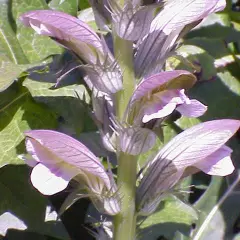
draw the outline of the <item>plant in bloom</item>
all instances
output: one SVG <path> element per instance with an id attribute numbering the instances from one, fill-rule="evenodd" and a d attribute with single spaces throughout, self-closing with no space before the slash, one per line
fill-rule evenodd
<path id="1" fill-rule="evenodd" d="M 33 130 L 25 133 L 26 137 L 26 150 L 31 157 L 25 157 L 26 162 L 33 167 L 31 178 L 32 184 L 42 193 L 46 195 L 52 195 L 65 189 L 72 178 L 79 183 L 82 196 L 89 197 L 100 212 L 114 216 L 114 222 L 110 239 L 120 240 L 124 239 L 129 240 L 135 239 L 136 215 L 149 215 L 153 213 L 162 199 L 166 197 L 180 180 L 201 170 L 207 174 L 223 176 L 231 174 L 234 169 L 230 156 L 232 150 L 224 144 L 233 136 L 240 126 L 240 121 L 228 119 L 205 122 L 186 130 L 171 140 L 154 156 L 150 160 L 141 171 L 137 174 L 137 165 L 138 157 L 153 147 L 165 120 L 175 111 L 186 117 L 201 117 L 207 110 L 207 106 L 196 99 L 192 99 L 187 96 L 187 92 L 197 81 L 196 77 L 190 72 L 183 70 L 164 71 L 165 60 L 174 53 L 180 38 L 194 27 L 205 17 L 210 14 L 224 9 L 226 2 L 221 0 L 183 0 L 156 1 L 146 5 L 139 0 L 127 1 L 90 1 L 99 29 L 108 32 L 113 41 L 114 54 L 110 49 L 112 48 L 102 35 L 96 33 L 84 22 L 63 12 L 48 10 L 38 10 L 25 13 L 20 18 L 24 25 L 31 27 L 39 34 L 48 36 L 77 55 L 84 73 L 83 79 L 92 91 L 92 116 L 101 134 L 104 145 L 108 150 L 116 153 L 118 164 L 117 183 L 110 170 L 106 171 L 97 157 L 83 144 L 71 137 L 59 132 L 48 130 Z M 102 239 L 99 234 L 98 239 Z M 138 174 L 141 178 L 137 179 Z"/>

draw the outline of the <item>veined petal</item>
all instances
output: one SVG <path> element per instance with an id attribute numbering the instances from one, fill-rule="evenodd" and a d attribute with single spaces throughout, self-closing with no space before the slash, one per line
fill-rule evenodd
<path id="1" fill-rule="evenodd" d="M 185 103 L 182 104 L 177 107 L 176 110 L 180 112 L 183 116 L 192 117 L 199 117 L 203 115 L 207 110 L 207 106 L 206 106 L 200 102 L 194 99 L 192 99 L 189 104 Z"/>
<path id="2" fill-rule="evenodd" d="M 210 175 L 225 176 L 231 174 L 234 170 L 235 169 L 231 160 L 230 156 L 232 152 L 232 149 L 224 145 L 223 147 L 222 147 L 218 150 L 204 159 L 194 164 L 194 168 L 195 167 L 206 173 Z"/>
<path id="3" fill-rule="evenodd" d="M 125 8 L 118 13 L 114 14 L 113 13 L 113 18 L 114 26 L 115 30 L 119 37 L 120 37 L 126 40 L 132 41 L 136 41 L 140 39 L 149 32 L 150 26 L 152 21 L 154 17 L 154 13 L 156 6 L 152 6 L 142 7 L 137 10 L 135 10 L 133 5 L 129 2 L 123 7 Z"/>
<path id="4" fill-rule="evenodd" d="M 52 195 L 61 191 L 65 189 L 72 178 L 77 175 L 77 171 L 72 168 L 72 169 L 68 168 L 64 168 L 61 164 L 51 165 L 46 166 L 40 163 L 33 168 L 31 175 L 31 181 L 34 187 L 39 190 L 42 194 L 47 195 Z"/>
<path id="5" fill-rule="evenodd" d="M 43 146 L 44 150 L 49 151 L 62 161 L 74 166 L 80 170 L 88 172 L 98 177 L 106 184 L 107 188 L 110 188 L 110 183 L 109 178 L 102 165 L 98 159 L 88 148 L 78 141 L 71 137 L 62 133 L 54 131 L 48 130 L 34 130 L 24 133 L 27 137 L 39 142 Z M 38 155 L 38 156 L 40 162 L 43 160 L 39 157 L 42 155 Z"/>
<path id="6" fill-rule="evenodd" d="M 173 71 L 169 71 L 161 72 L 157 74 L 151 76 L 143 80 L 137 87 L 132 96 L 131 100 L 131 104 L 137 100 L 138 100 L 149 93 L 150 93 L 154 90 L 158 89 L 164 91 L 162 90 L 171 89 L 188 89 L 192 87 L 196 81 L 196 77 L 194 75 L 187 71 L 181 70 L 177 70 Z"/>
<path id="7" fill-rule="evenodd" d="M 146 168 L 147 169 L 141 181 L 137 191 L 137 201 L 140 209 L 150 205 L 152 201 L 156 206 L 156 201 L 160 202 L 162 195 L 174 186 L 183 175 L 185 170 L 189 167 L 198 167 L 208 173 L 218 175 L 225 175 L 231 172 L 233 168 L 229 158 L 230 150 L 223 145 L 234 135 L 234 133 L 240 128 L 240 121 L 228 119 L 221 120 L 215 120 L 199 124 L 186 130 L 174 138 L 166 145 L 161 149 L 154 159 L 149 162 Z M 226 168 L 226 163 L 230 163 L 230 165 Z M 226 169 L 222 169 L 223 166 Z"/>
<path id="8" fill-rule="evenodd" d="M 138 77 L 145 76 L 149 75 L 150 73 L 154 73 L 154 70 L 159 63 L 160 67 L 169 55 L 170 51 L 174 48 L 175 43 L 186 25 L 189 25 L 202 19 L 211 13 L 222 10 L 225 4 L 225 0 L 220 2 L 220 4 L 218 0 L 208 1 L 210 0 L 171 0 L 166 2 L 163 9 L 155 18 L 152 22 L 149 33 L 138 44 L 137 50 L 135 58 L 135 72 Z M 154 62 L 156 64 L 151 64 Z"/>
<path id="9" fill-rule="evenodd" d="M 121 90 L 122 88 L 122 74 L 118 68 L 118 66 L 113 67 L 109 66 L 93 65 L 95 66 L 85 66 L 84 68 L 87 74 L 84 78 L 87 78 L 86 82 L 89 83 L 90 81 L 90 88 L 92 84 L 97 90 L 98 90 L 111 95 Z"/>
<path id="10" fill-rule="evenodd" d="M 171 0 L 166 2 L 164 9 L 160 12 L 152 22 L 150 32 L 161 30 L 167 35 L 168 35 L 174 30 L 180 27 L 186 26 L 186 25 L 199 20 L 216 11 L 223 7 L 223 2 L 219 4 L 219 0 L 180 0 L 182 1 L 176 0 Z"/>
<path id="11" fill-rule="evenodd" d="M 120 143 L 121 151 L 131 155 L 138 155 L 147 151 L 151 149 L 154 145 L 156 140 L 156 136 L 155 133 L 150 130 L 145 128 L 135 127 L 130 127 L 132 128 L 127 128 L 122 130 L 119 137 L 120 139 Z"/>
<path id="12" fill-rule="evenodd" d="M 34 139 L 30 138 L 27 137 L 25 142 L 27 151 L 32 157 L 35 161 L 40 162 L 51 164 L 55 164 L 60 162 L 63 160 L 56 156 L 50 151 L 42 146 L 41 143 L 40 141 L 40 143 Z"/>
<path id="13" fill-rule="evenodd" d="M 137 43 L 137 49 L 134 60 L 134 67 L 136 76 L 140 79 L 143 77 L 148 77 L 153 74 L 160 72 L 167 58 L 170 57 L 176 46 L 176 41 L 183 28 L 179 28 L 171 32 L 171 34 L 167 35 L 163 33 L 158 31 L 152 32 L 145 36 L 142 41 Z"/>
<path id="14" fill-rule="evenodd" d="M 174 165 L 179 169 L 194 165 L 194 164 L 207 157 L 222 147 L 234 134 L 238 130 L 240 126 L 240 121 L 236 120 L 228 119 L 221 120 L 215 120 L 202 123 L 192 127 L 188 129 L 181 133 L 171 140 L 168 144 L 163 147 L 154 159 L 153 162 L 162 159 L 167 159 L 174 162 Z"/>
<path id="15" fill-rule="evenodd" d="M 110 8 L 108 0 L 89 0 L 90 3 L 92 7 L 95 17 L 96 24 L 97 24 L 100 30 L 110 31 L 109 30 L 108 24 L 110 24 L 112 19 L 111 17 L 111 13 L 109 11 Z"/>
<path id="16" fill-rule="evenodd" d="M 98 57 L 104 55 L 102 44 L 100 39 L 94 31 L 86 24 L 80 20 L 72 16 L 65 13 L 51 10 L 37 10 L 35 11 L 31 11 L 21 15 L 20 19 L 26 26 L 31 27 L 40 34 L 49 36 L 55 38 L 58 42 L 77 53 L 81 57 L 88 62 L 92 63 L 96 63 Z"/>

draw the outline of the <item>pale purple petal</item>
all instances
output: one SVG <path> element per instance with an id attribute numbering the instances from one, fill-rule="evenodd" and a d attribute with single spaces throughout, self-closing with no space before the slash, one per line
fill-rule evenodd
<path id="1" fill-rule="evenodd" d="M 191 117 L 199 117 L 203 115 L 207 110 L 207 106 L 206 106 L 200 102 L 194 99 L 190 100 L 190 103 L 184 103 L 178 106 L 176 109 L 178 111 L 184 116 Z"/>
<path id="2" fill-rule="evenodd" d="M 89 0 L 90 3 L 92 7 L 94 14 L 96 23 L 100 30 L 110 31 L 109 30 L 108 24 L 111 22 L 111 14 L 109 10 L 110 8 L 111 10 L 108 0 Z"/>
<path id="3" fill-rule="evenodd" d="M 196 78 L 190 72 L 182 70 L 177 70 L 173 71 L 167 71 L 156 74 L 149 77 L 145 79 L 139 84 L 134 92 L 132 97 L 131 99 L 131 103 L 141 98 L 149 93 L 155 89 L 160 88 L 162 88 L 173 85 L 172 88 L 174 87 L 176 90 L 176 88 L 183 89 L 181 88 L 187 89 L 193 86 L 196 81 Z"/>
<path id="4" fill-rule="evenodd" d="M 179 105 L 187 103 L 190 104 L 190 100 L 189 99 L 184 93 L 184 89 L 178 90 L 179 89 L 175 90 L 168 90 L 157 93 L 152 95 L 149 101 L 143 105 L 142 110 L 140 108 L 140 115 L 142 111 L 143 117 L 141 121 L 145 123 L 153 119 L 157 119 L 165 117 L 171 114 L 176 108 Z"/>
<path id="5" fill-rule="evenodd" d="M 43 194 L 46 195 L 52 195 L 61 191 L 65 189 L 67 186 L 70 180 L 76 175 L 76 171 L 72 171 L 64 168 L 64 172 L 61 168 L 61 165 L 47 166 L 44 165 L 40 163 L 38 165 L 33 168 L 31 175 L 31 181 L 34 187 Z"/>
<path id="6" fill-rule="evenodd" d="M 86 82 L 87 83 L 91 83 L 89 84 L 90 89 L 92 84 L 97 90 L 101 91 L 110 95 L 115 93 L 121 90 L 122 88 L 122 74 L 118 68 L 117 65 L 112 67 L 110 66 L 106 66 L 96 65 L 94 66 L 85 66 L 84 69 L 85 70 L 87 74 L 84 78 Z"/>
<path id="7" fill-rule="evenodd" d="M 96 51 L 99 55 L 103 55 L 103 49 L 102 44 L 100 39 L 94 31 L 90 29 L 88 25 L 80 20 L 72 16 L 65 13 L 51 10 L 37 10 L 35 11 L 31 11 L 21 15 L 20 20 L 27 26 L 31 27 L 40 34 L 49 36 L 54 38 L 58 41 L 63 45 L 71 49 L 88 62 L 92 63 L 96 63 L 97 58 Z"/>
<path id="8" fill-rule="evenodd" d="M 135 73 L 136 77 L 140 79 L 143 77 L 148 77 L 153 74 L 155 74 L 161 71 L 163 66 L 165 63 L 166 59 L 172 55 L 174 50 L 176 47 L 176 41 L 183 28 L 174 30 L 171 34 L 167 35 L 161 32 L 156 31 L 148 34 L 148 35 L 142 39 L 145 39 L 137 44 L 137 49 L 134 60 L 134 65 Z"/>
<path id="9" fill-rule="evenodd" d="M 234 168 L 229 157 L 230 149 L 223 145 L 236 133 L 240 126 L 240 121 L 228 119 L 216 120 L 199 124 L 186 130 L 174 138 L 164 147 L 160 151 L 152 161 L 150 161 L 146 167 L 147 170 L 137 190 L 137 201 L 138 207 L 152 210 L 151 203 L 155 206 L 161 201 L 161 197 L 176 184 L 183 175 L 186 168 L 190 167 L 198 167 L 209 174 L 224 175 L 231 173 Z M 194 173 L 196 172 L 193 168 Z"/>
<path id="10" fill-rule="evenodd" d="M 151 149 L 154 145 L 156 141 L 156 137 L 155 133 L 148 129 L 141 128 L 135 127 L 130 127 L 132 128 L 123 129 L 119 136 L 120 140 L 120 145 L 121 151 L 131 155 L 138 155 L 147 151 Z"/>
<path id="11" fill-rule="evenodd" d="M 165 105 L 157 104 L 156 105 L 156 106 L 153 105 L 148 107 L 144 112 L 144 115 L 141 122 L 146 123 L 152 120 L 153 119 L 159 119 L 165 117 L 169 115 L 175 110 L 177 105 L 176 102 L 171 102 Z"/>
<path id="12" fill-rule="evenodd" d="M 194 164 L 194 168 L 195 167 L 206 173 L 210 175 L 225 176 L 231 174 L 234 170 L 235 169 L 231 160 L 230 156 L 232 151 L 233 150 L 226 146 L 223 146 L 218 150 L 204 159 Z"/>
<path id="13" fill-rule="evenodd" d="M 56 156 L 50 151 L 42 146 L 40 141 L 37 141 L 34 139 L 26 137 L 26 142 L 25 140 L 26 148 L 27 152 L 30 154 L 35 161 L 45 163 L 53 164 L 61 162 L 63 160 Z"/>
<path id="14" fill-rule="evenodd" d="M 212 12 L 216 12 L 224 10 L 226 6 L 226 0 L 218 0 L 218 2 L 217 3 L 211 11 Z"/>
<path id="15" fill-rule="evenodd" d="M 22 154 L 17 156 L 19 157 L 18 158 L 24 161 L 25 161 L 26 164 L 31 167 L 35 167 L 38 163 L 38 161 L 37 161 L 29 154 Z"/>
<path id="16" fill-rule="evenodd" d="M 178 135 L 174 138 L 166 145 L 160 151 L 154 159 L 153 162 L 157 161 L 160 159 L 167 159 L 173 162 L 175 166 L 179 169 L 185 168 L 193 165 L 198 162 L 207 157 L 222 147 L 234 134 L 238 130 L 240 125 L 240 121 L 228 119 L 222 120 L 215 120 L 199 124 L 188 129 Z"/>
<path id="17" fill-rule="evenodd" d="M 156 69 L 159 69 L 158 65 L 162 66 L 168 56 L 174 47 L 175 44 L 185 26 L 193 23 L 198 21 L 202 19 L 211 13 L 221 10 L 224 6 L 224 2 L 216 0 L 211 1 L 207 0 L 172 0 L 170 1 L 166 1 L 165 5 L 163 9 L 155 18 L 152 22 L 149 33 L 142 39 L 144 40 L 138 42 L 136 55 L 135 60 L 135 72 L 138 77 L 147 76 L 151 73 L 155 73 Z"/>
<path id="18" fill-rule="evenodd" d="M 122 38 L 131 41 L 136 41 L 141 38 L 149 32 L 150 26 L 152 21 L 154 17 L 154 13 L 156 6 L 150 5 L 152 6 L 143 7 L 139 9 L 139 10 L 135 12 L 134 6 L 130 2 L 125 5 L 123 10 L 122 10 L 118 13 L 113 14 L 113 18 L 114 26 L 116 33 Z"/>
<path id="19" fill-rule="evenodd" d="M 182 1 L 177 0 L 168 1 L 165 5 L 164 9 L 160 12 L 152 22 L 150 32 L 161 30 L 168 36 L 174 29 L 180 28 L 198 20 L 202 19 L 214 11 L 218 10 L 217 3 L 218 5 L 219 0 L 180 0 Z"/>
<path id="20" fill-rule="evenodd" d="M 74 166 L 80 170 L 86 171 L 98 177 L 104 181 L 107 187 L 110 188 L 109 178 L 103 166 L 100 162 L 98 158 L 85 146 L 81 143 L 73 138 L 69 136 L 59 132 L 48 130 L 33 130 L 25 133 L 26 136 L 35 140 L 42 144 L 42 146 L 63 161 L 69 164 Z M 42 155 L 38 155 L 38 156 L 40 162 L 43 160 L 39 157 Z"/>

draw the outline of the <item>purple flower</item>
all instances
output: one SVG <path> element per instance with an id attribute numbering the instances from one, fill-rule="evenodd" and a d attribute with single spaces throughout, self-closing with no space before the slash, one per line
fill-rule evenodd
<path id="1" fill-rule="evenodd" d="M 150 29 L 146 35 L 141 39 L 137 43 L 137 49 L 135 57 L 135 71 L 138 78 L 145 77 L 156 73 L 160 71 L 166 59 L 170 54 L 175 47 L 177 40 L 185 34 L 192 28 L 197 24 L 204 18 L 210 14 L 224 9 L 226 5 L 225 0 L 177 0 L 172 0 L 170 1 L 166 1 L 163 8 L 157 15 L 151 23 Z"/>
<path id="2" fill-rule="evenodd" d="M 25 133 L 26 137 L 26 147 L 27 151 L 31 156 L 31 158 L 26 158 L 26 163 L 33 167 L 31 175 L 31 181 L 34 187 L 38 189 L 43 195 L 52 195 L 65 189 L 72 178 L 81 179 L 81 184 L 83 184 L 87 190 L 94 203 L 100 203 L 102 209 L 109 214 L 112 215 L 116 214 L 119 210 L 118 200 L 113 197 L 115 188 L 115 184 L 107 173 L 97 157 L 84 145 L 71 137 L 59 132 L 48 130 L 33 130 Z"/>
<path id="3" fill-rule="evenodd" d="M 177 183 L 180 179 L 195 173 L 201 170 L 206 173 L 212 175 L 225 176 L 231 174 L 234 169 L 230 156 L 232 150 L 228 147 L 224 145 L 235 133 L 240 128 L 240 121 L 236 120 L 225 119 L 223 120 L 215 120 L 199 124 L 186 130 L 174 138 L 160 150 L 154 158 L 147 164 L 145 173 L 141 181 L 137 191 L 137 197 L 138 207 L 141 214 L 149 214 L 153 212 L 164 197 Z"/>
<path id="4" fill-rule="evenodd" d="M 22 21 L 25 26 L 31 27 L 39 34 L 48 36 L 53 38 L 62 45 L 69 49 L 73 50 L 74 52 L 88 63 L 95 64 L 98 58 L 103 59 L 105 54 L 101 40 L 98 36 L 87 24 L 76 18 L 63 12 L 56 11 L 50 10 L 34 10 L 26 13 L 20 16 L 20 20 Z"/>
<path id="5" fill-rule="evenodd" d="M 50 10 L 38 10 L 34 11 L 31 11 L 21 15 L 20 19 L 25 26 L 31 27 L 39 34 L 51 37 L 60 44 L 76 53 L 87 65 L 82 67 L 86 72 L 85 80 L 91 90 L 94 86 L 94 88 L 105 93 L 110 94 L 115 93 L 122 89 L 122 75 L 117 63 L 116 62 L 104 41 L 100 39 L 98 35 L 85 23 L 77 18 L 62 12 Z"/>
<path id="6" fill-rule="evenodd" d="M 160 119 L 165 117 L 171 114 L 175 109 L 185 116 L 192 117 L 198 117 L 202 115 L 207 111 L 207 107 L 198 101 L 194 99 L 189 99 L 185 94 L 185 90 L 191 87 L 195 83 L 196 79 L 192 74 L 186 71 L 178 70 L 173 71 L 168 71 L 153 75 L 145 79 L 139 84 L 134 92 L 130 102 L 128 116 L 129 119 L 134 119 L 133 122 L 138 125 L 142 123 L 146 123 L 153 119 Z"/>

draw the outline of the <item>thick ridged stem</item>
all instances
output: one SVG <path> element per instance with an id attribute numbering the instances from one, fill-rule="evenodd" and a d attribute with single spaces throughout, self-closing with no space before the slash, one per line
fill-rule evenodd
<path id="1" fill-rule="evenodd" d="M 121 202 L 121 210 L 119 214 L 114 217 L 114 240 L 131 240 L 135 239 L 136 222 L 135 205 L 136 184 L 137 166 L 137 157 L 120 152 L 118 155 L 118 187 L 120 192 Z M 120 121 L 123 120 L 126 109 L 135 87 L 135 82 L 133 62 L 133 46 L 132 42 L 127 41 L 115 36 L 114 39 L 114 44 L 115 56 L 119 64 L 123 74 L 123 90 L 118 92 L 116 95 L 116 106 L 117 116 Z"/>

